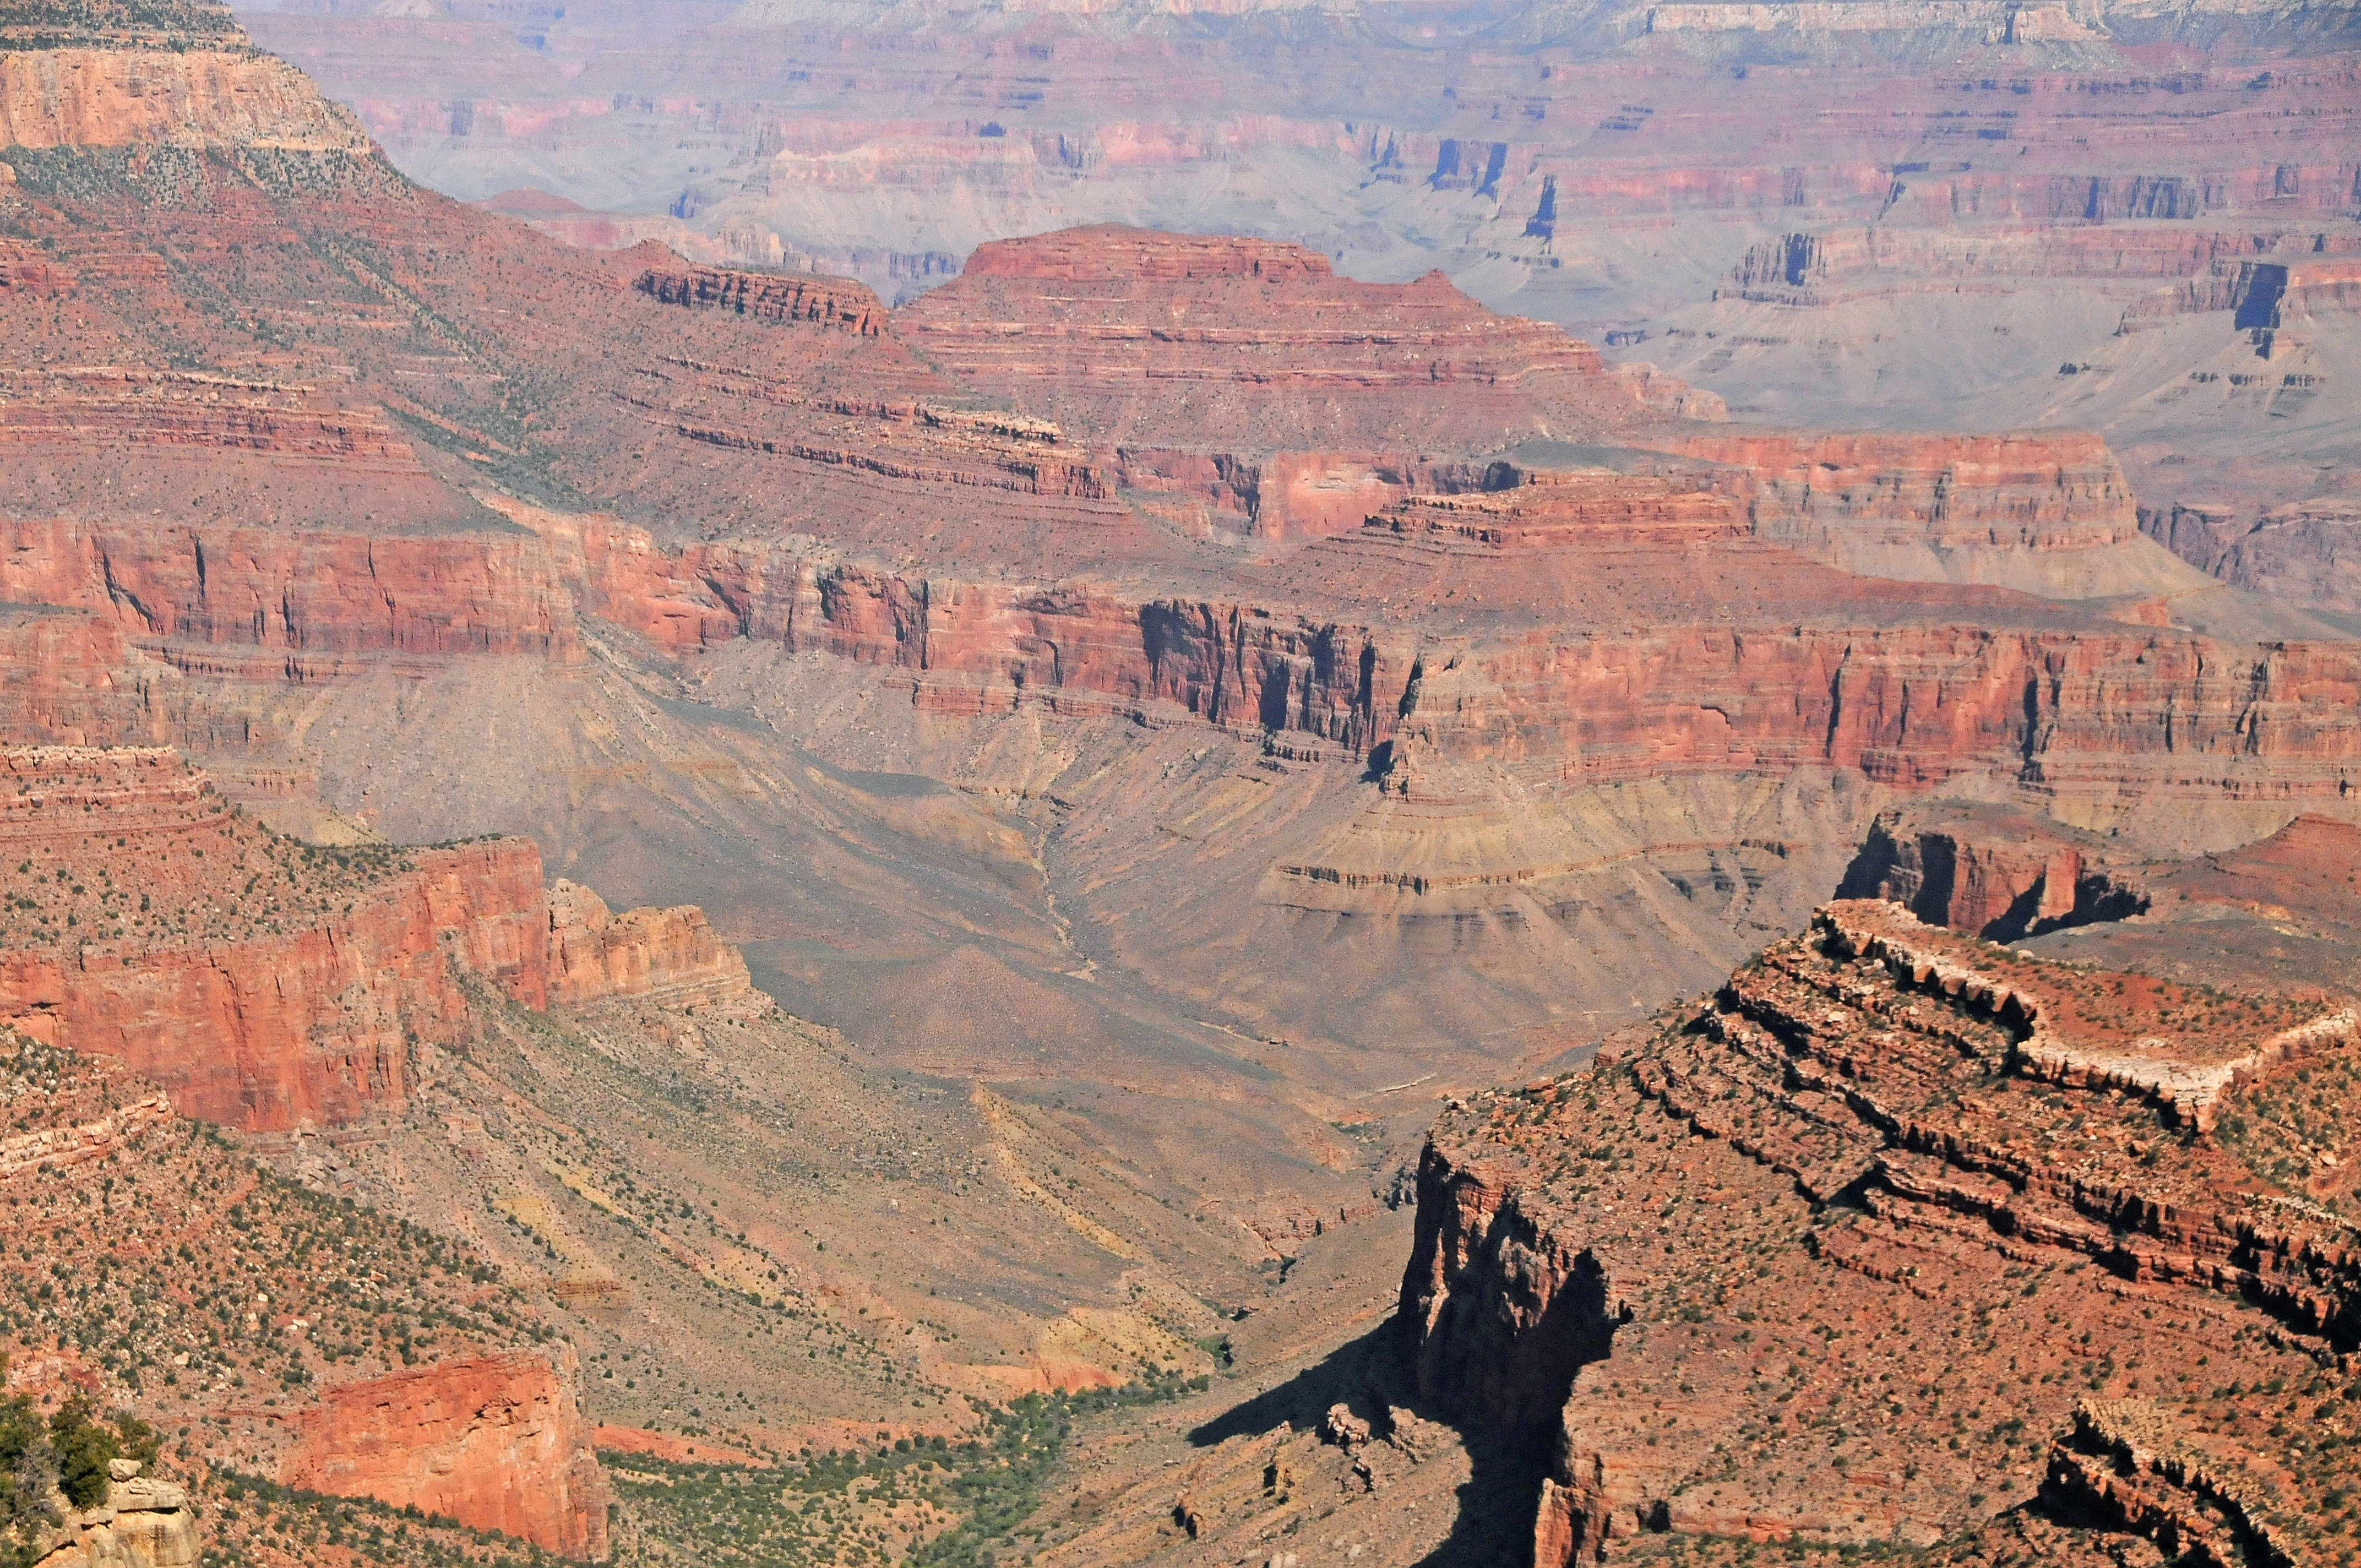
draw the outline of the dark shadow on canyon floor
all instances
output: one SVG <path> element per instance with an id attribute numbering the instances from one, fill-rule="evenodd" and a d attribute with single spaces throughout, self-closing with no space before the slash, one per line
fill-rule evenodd
<path id="1" fill-rule="evenodd" d="M 1455 1489 L 1459 1506 L 1451 1533 L 1414 1568 L 1488 1568 L 1532 1561 L 1533 1529 L 1547 1458 L 1538 1444 L 1496 1439 L 1462 1431 L 1472 1469 L 1469 1480 Z"/>
<path id="2" fill-rule="evenodd" d="M 1544 1442 L 1468 1429 L 1417 1393 L 1399 1325 L 1390 1320 L 1286 1380 L 1189 1431 L 1191 1444 L 1208 1449 L 1231 1437 L 1263 1435 L 1285 1423 L 1301 1431 L 1318 1431 L 1330 1409 L 1343 1403 L 1381 1441 L 1391 1432 L 1397 1409 L 1454 1428 L 1467 1453 L 1473 1474 L 1455 1490 L 1458 1510 L 1449 1535 L 1416 1564 L 1418 1568 L 1495 1568 L 1531 1558 L 1532 1526 L 1548 1457 Z"/>

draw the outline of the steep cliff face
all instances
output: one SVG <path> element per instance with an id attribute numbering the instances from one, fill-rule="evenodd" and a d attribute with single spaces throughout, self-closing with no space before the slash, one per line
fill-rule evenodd
<path id="1" fill-rule="evenodd" d="M 1011 710 L 1029 694 L 1086 693 L 1125 703 L 1169 702 L 1213 723 L 1304 732 L 1363 752 L 1395 740 L 1389 778 L 1414 795 L 1422 760 L 1539 766 L 1567 781 L 1602 782 L 1662 768 L 1850 767 L 1909 789 L 1992 771 L 2072 794 L 2097 793 L 2110 781 L 2218 798 L 2339 802 L 2361 740 L 2343 695 L 2361 687 L 2361 668 L 2350 645 L 2294 643 L 2245 652 L 2186 632 L 1890 623 L 1820 620 L 1747 631 L 1665 614 L 1650 629 L 1500 630 L 1429 661 L 1402 630 L 1239 602 L 1134 599 L 1091 588 L 963 583 L 831 561 L 790 549 L 724 544 L 667 552 L 634 531 L 543 515 L 535 524 L 580 542 L 588 606 L 671 647 L 709 647 L 742 635 L 916 673 L 920 704 L 977 713 Z M 1504 491 L 1405 499 L 1356 533 L 1473 554 L 1567 551 L 1554 568 L 1579 574 L 1591 548 L 1725 542 L 1737 529 L 1726 497 L 1644 477 L 1543 475 Z M 1538 573 L 1502 584 L 1510 594 L 1555 591 Z"/>
<path id="2" fill-rule="evenodd" d="M 669 1003 L 710 1004 L 746 1001 L 752 994 L 752 983 L 741 954 L 715 933 L 701 910 L 694 906 L 633 909 L 616 916 L 593 891 L 560 878 L 549 894 L 549 1001 L 554 1003 L 582 1004 L 614 998 L 641 998 Z"/>
<path id="3" fill-rule="evenodd" d="M 590 890 L 565 881 L 544 894 L 539 850 L 521 838 L 425 848 L 324 848 L 280 837 L 249 821 L 171 749 L 45 747 L 1 751 L 0 852 L 11 927 L 0 952 L 0 1020 L 46 1043 L 115 1058 L 165 1087 L 187 1113 L 258 1132 L 349 1124 L 397 1112 L 408 1096 L 412 1040 L 451 1041 L 467 1024 L 469 976 L 531 1008 L 630 997 L 673 1004 L 741 1003 L 753 995 L 744 961 L 694 906 L 612 913 Z"/>
<path id="4" fill-rule="evenodd" d="M 2146 908 L 2150 898 L 2137 875 L 2109 866 L 2106 840 L 2026 813 L 1993 807 L 1944 806 L 1889 811 L 1876 817 L 1839 893 L 1843 897 L 1883 899 L 1904 905 L 1923 921 L 2000 941 L 2100 920 L 2117 920 Z"/>
<path id="5" fill-rule="evenodd" d="M 2143 544 L 2134 493 L 2115 457 L 2099 436 L 2078 433 L 1983 435 L 1916 434 L 1699 434 L 1681 439 L 1680 450 L 1733 466 L 1756 533 L 1850 572 L 1904 579 L 1993 583 L 2061 598 L 2100 597 L 2162 586 L 2194 586 Z"/>
<path id="6" fill-rule="evenodd" d="M 1 824 L 16 917 L 0 965 L 0 1016 L 39 1039 L 121 1060 L 170 1089 L 190 1114 L 260 1131 L 353 1121 L 399 1106 L 408 1093 L 406 1037 L 447 1038 L 467 1007 L 454 964 L 483 976 L 532 1006 L 546 1003 L 546 949 L 538 850 L 522 839 L 412 851 L 323 851 L 271 837 L 238 814 L 170 751 L 45 749 L 0 752 L 15 791 Z"/>
<path id="7" fill-rule="evenodd" d="M 369 139 L 352 113 L 324 98 L 308 77 L 288 63 L 256 50 L 226 6 L 200 0 L 106 0 L 81 5 L 24 0 L 0 17 L 0 148 L 94 148 L 133 146 L 233 147 L 259 150 L 366 152 Z"/>
<path id="8" fill-rule="evenodd" d="M 2361 499 L 2341 494 L 2292 502 L 2243 517 L 2236 507 L 2178 505 L 2142 509 L 2142 528 L 2150 537 L 2202 570 L 2233 585 L 2282 602 L 2352 614 L 2361 607 Z"/>
<path id="9" fill-rule="evenodd" d="M 126 522 L 99 524 L 0 522 L 1 585 L 17 601 L 75 607 L 111 621 L 132 639 L 266 650 L 302 657 L 366 652 L 431 656 L 468 653 L 568 659 L 580 656 L 572 598 L 556 580 L 546 549 L 529 535 L 443 539 L 229 528 L 155 529 Z"/>
<path id="10" fill-rule="evenodd" d="M 2273 1376 L 2308 1381 L 2361 1333 L 2361 1260 L 2346 1220 L 2355 1179 L 2335 1155 L 2303 1170 L 2270 1153 L 2245 1117 L 2316 1082 L 2339 1104 L 2356 1091 L 2352 1014 L 2269 996 L 2240 997 L 2036 959 L 1923 926 L 1893 904 L 1843 903 L 1737 974 L 1710 1005 L 1613 1043 L 1587 1070 L 1455 1104 L 1436 1127 L 1420 1169 L 1420 1228 L 1399 1315 L 1428 1397 L 1501 1434 L 1533 1431 L 1535 1402 L 1555 1400 L 1555 1438 L 1533 1525 L 1534 1561 L 1556 1565 L 1615 1560 L 1638 1538 L 1669 1531 L 1811 1543 L 1963 1541 L 1947 1561 L 1989 1561 L 1996 1515 L 2020 1502 L 2108 1503 L 2117 1527 L 2162 1540 L 2245 1490 L 2281 1410 L 2262 1389 Z M 2278 1454 L 2273 1539 L 2290 1552 L 2323 1536 L 2345 1465 L 2342 1438 L 2327 1455 Z M 1961 1430 L 1952 1410 L 1991 1394 L 1998 1378 L 2011 1420 Z M 2307 1117 L 2305 1133 L 2346 1146 L 2333 1110 Z M 2212 1455 L 2205 1466 L 2148 1460 L 2178 1447 Z"/>
<path id="11" fill-rule="evenodd" d="M 364 151 L 368 137 L 348 111 L 321 97 L 309 79 L 285 62 L 267 56 L 222 50 L 147 51 L 127 55 L 115 49 L 64 49 L 0 52 L 0 148 L 108 148 L 138 145 L 219 145 L 307 151 Z"/>
<path id="12" fill-rule="evenodd" d="M 363 1496 L 445 1516 L 478 1529 L 501 1530 L 567 1557 L 598 1563 L 608 1556 L 607 1491 L 575 1393 L 576 1372 L 569 1350 L 559 1361 L 522 1353 L 438 1365 L 328 1389 L 319 1408 L 302 1418 L 302 1433 L 280 1466 L 284 1483 L 340 1495 Z"/>

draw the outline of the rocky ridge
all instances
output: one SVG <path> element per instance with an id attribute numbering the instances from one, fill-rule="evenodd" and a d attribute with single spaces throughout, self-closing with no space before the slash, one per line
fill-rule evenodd
<path id="1" fill-rule="evenodd" d="M 1964 1561 L 1991 1549 L 1996 1509 L 2037 1498 L 2069 1512 L 2089 1506 L 2176 1552 L 2210 1539 L 2221 1562 L 2257 1549 L 2305 1559 L 2342 1533 L 2332 1487 L 2350 1437 L 2336 1396 L 2355 1337 L 2354 1241 L 2342 1162 L 2323 1161 L 2291 1189 L 2223 1129 L 2275 1079 L 2353 1082 L 2350 1015 L 2323 1013 L 2293 1058 L 2267 1050 L 2212 1119 L 2186 1114 L 2121 1073 L 2060 1070 L 2028 1017 L 2049 1007 L 2109 1030 L 2169 1026 L 2139 1041 L 2174 1076 L 2213 1072 L 2220 1027 L 2258 1037 L 2288 1022 L 2285 1005 L 2035 960 L 1927 928 L 1891 904 L 1831 905 L 1808 935 L 1774 946 L 1706 1006 L 1607 1050 L 1589 1070 L 1472 1101 L 1440 1122 L 1420 1170 L 1420 1234 L 1400 1308 L 1427 1398 L 1493 1430 L 1555 1433 L 1533 1528 L 1537 1562 L 1653 1560 L 1685 1536 L 1820 1543 L 1960 1540 Z M 2320 1401 L 2312 1442 L 2294 1453 L 2264 1432 L 2290 1386 Z M 2205 1464 L 2147 1459 L 2176 1443 Z M 2104 1458 L 2131 1443 L 2128 1482 Z"/>

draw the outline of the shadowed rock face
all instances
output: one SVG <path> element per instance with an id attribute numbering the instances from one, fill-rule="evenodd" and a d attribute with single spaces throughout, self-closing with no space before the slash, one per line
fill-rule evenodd
<path id="1" fill-rule="evenodd" d="M 563 1555 L 598 1563 L 607 1557 L 607 1488 L 572 1387 L 579 1375 L 569 1358 L 555 1365 L 546 1356 L 520 1354 L 473 1361 L 455 1361 L 333 1388 L 304 1421 L 302 1435 L 281 1464 L 284 1483 L 345 1496 L 364 1496 L 512 1535 Z"/>
<path id="2" fill-rule="evenodd" d="M 1875 820 L 1840 889 L 1842 896 L 1886 899 L 1907 906 L 1921 920 L 1999 942 L 2097 921 L 2114 921 L 2145 911 L 2150 903 L 2143 877 L 2121 866 L 2110 867 L 2106 840 L 2026 814 L 2001 808 L 1942 806 L 1883 814 Z"/>

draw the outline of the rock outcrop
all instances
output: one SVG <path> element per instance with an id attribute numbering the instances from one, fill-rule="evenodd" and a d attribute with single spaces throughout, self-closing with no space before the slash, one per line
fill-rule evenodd
<path id="1" fill-rule="evenodd" d="M 186 1489 L 175 1483 L 142 1475 L 139 1461 L 118 1459 L 112 1462 L 106 1502 L 91 1510 L 68 1510 L 54 1543 L 36 1562 L 33 1568 L 195 1568 L 202 1557 L 202 1545 Z"/>
<path id="2" fill-rule="evenodd" d="M 0 51 L 0 149 L 215 145 L 306 152 L 366 150 L 368 137 L 348 111 L 322 98 L 307 77 L 280 60 L 249 52 L 154 49 L 128 55 L 115 49 L 67 48 Z"/>
<path id="3" fill-rule="evenodd" d="M 1885 812 L 1876 818 L 1839 891 L 1842 897 L 1884 899 L 1905 905 L 1922 921 L 1998 941 L 2136 914 L 2147 907 L 2150 897 L 2137 874 L 2109 867 L 2105 840 L 2028 813 L 1996 807 L 1948 805 Z"/>
<path id="4" fill-rule="evenodd" d="M 171 751 L 43 748 L 0 752 L 12 794 L 0 827 L 17 918 L 0 962 L 0 1018 L 46 1042 L 118 1058 L 170 1089 L 189 1114 L 261 1131 L 349 1121 L 400 1105 L 408 1093 L 407 1037 L 447 1038 L 467 1008 L 454 960 L 533 1006 L 546 1003 L 546 948 L 538 850 L 519 839 L 402 852 L 324 851 L 277 839 L 236 812 Z"/>
<path id="5" fill-rule="evenodd" d="M 500 1530 L 562 1555 L 598 1563 L 607 1556 L 607 1483 L 589 1445 L 589 1429 L 577 1405 L 571 1352 L 558 1364 L 541 1354 L 521 1353 L 471 1361 L 452 1361 L 325 1390 L 319 1409 L 303 1416 L 300 1438 L 280 1466 L 283 1483 L 338 1495 L 361 1496 L 446 1517 L 478 1529 Z"/>
<path id="6" fill-rule="evenodd" d="M 522 838 L 427 848 L 325 848 L 280 837 L 247 818 L 171 749 L 48 747 L 0 751 L 0 878 L 13 919 L 0 951 L 0 1021 L 48 1044 L 113 1058 L 167 1088 L 185 1113 L 259 1132 L 348 1124 L 397 1111 L 410 1095 L 409 1042 L 455 1040 L 468 1016 L 468 976 L 532 1008 L 628 997 L 670 1005 L 743 1002 L 753 994 L 743 960 L 694 906 L 610 912 L 593 892 L 563 880 L 544 894 L 539 850 Z M 0 1162 L 69 1163 L 108 1146 L 98 1135 L 0 1150 Z"/>
<path id="7" fill-rule="evenodd" d="M 1335 276 L 1325 258 L 1297 246 L 1233 238 L 1205 238 L 1104 225 L 981 246 L 958 279 L 926 295 L 897 316 L 897 331 L 973 387 L 1015 400 L 1019 408 L 1114 444 L 1186 447 L 1247 455 L 1290 449 L 1485 452 L 1528 434 L 1570 439 L 1632 427 L 1646 417 L 1640 393 L 1609 371 L 1591 346 L 1548 324 L 1488 313 L 1436 272 L 1400 286 L 1361 283 Z"/>
<path id="8" fill-rule="evenodd" d="M 745 272 L 712 268 L 691 268 L 684 269 L 648 269 L 634 281 L 636 290 L 665 303 L 730 311 L 761 320 L 809 323 L 838 327 L 863 335 L 874 335 L 885 330 L 888 313 L 873 291 L 850 280 Z"/>
<path id="9" fill-rule="evenodd" d="M 1587 1070 L 1453 1104 L 1421 1163 L 1419 1230 L 1399 1316 L 1426 1395 L 1467 1424 L 1549 1442 L 1554 1453 L 1533 1526 L 1536 1563 L 1612 1561 L 1634 1537 L 1668 1531 L 1821 1544 L 1961 1538 L 1959 1562 L 1991 1560 L 1977 1538 L 2000 1510 L 2045 1494 L 2089 1505 L 2177 1550 L 2197 1543 L 2202 1515 L 2273 1497 L 2271 1530 L 2291 1557 L 2327 1529 L 2349 1461 L 2340 1423 L 2319 1453 L 2277 1451 L 2269 1486 L 2234 1472 L 2282 1412 L 2266 1388 L 2306 1384 L 2361 1336 L 2361 1234 L 2345 1217 L 2339 1111 L 2306 1118 L 2304 1135 L 2336 1144 L 2306 1177 L 2243 1118 L 2303 1078 L 2350 1094 L 2351 1014 L 2037 960 L 1922 926 L 1895 905 L 1832 905 L 1806 936 L 1775 945 L 1707 1005 L 1612 1043 Z M 2158 1082 L 2103 1071 L 2056 1071 L 2045 1035 L 2073 1051 L 2144 1055 Z M 2184 1113 L 2174 1077 L 2219 1077 L 2213 1115 Z"/>
<path id="10" fill-rule="evenodd" d="M 615 916 L 593 891 L 560 878 L 549 893 L 549 999 L 553 1003 L 581 1004 L 609 999 L 643 999 L 664 1003 L 692 1005 L 743 1002 L 753 992 L 742 955 L 715 933 L 701 909 L 695 906 L 632 909 Z"/>
<path id="11" fill-rule="evenodd" d="M 2132 487 L 2104 441 L 2092 434 L 2044 433 L 1983 435 L 1777 433 L 1685 436 L 1680 450 L 1732 466 L 1734 488 L 1746 499 L 1754 532 L 1849 572 L 1910 580 L 1989 582 L 2062 598 L 2101 597 L 2158 586 L 2192 584 L 2144 545 Z"/>

